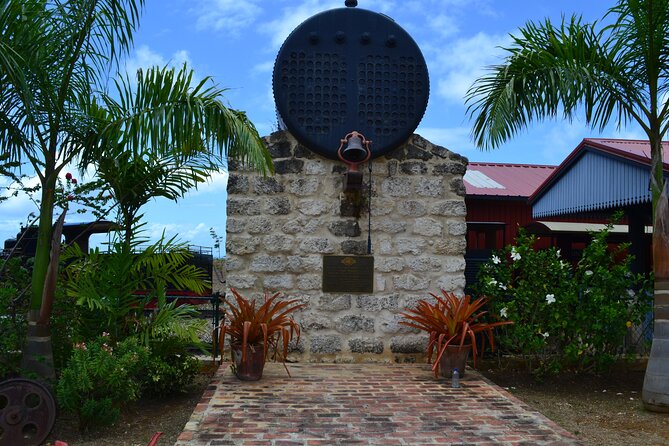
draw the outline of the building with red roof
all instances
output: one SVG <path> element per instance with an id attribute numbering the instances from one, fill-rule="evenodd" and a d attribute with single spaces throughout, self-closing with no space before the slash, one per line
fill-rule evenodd
<path id="1" fill-rule="evenodd" d="M 467 264 L 466 275 L 468 287 L 474 282 L 479 264 L 489 258 L 492 251 L 513 242 L 521 226 L 540 237 L 540 246 L 559 246 L 566 258 L 578 259 L 583 248 L 589 239 L 588 231 L 600 230 L 616 210 L 624 211 L 624 219 L 613 228 L 611 242 L 631 241 L 630 251 L 636 258 L 632 269 L 639 272 L 651 271 L 650 246 L 651 240 L 650 148 L 649 141 L 585 138 L 559 166 L 470 162 L 464 178 L 467 210 Z M 669 141 L 663 144 L 665 160 L 669 160 Z M 664 162 L 665 177 L 669 176 L 669 165 Z"/>

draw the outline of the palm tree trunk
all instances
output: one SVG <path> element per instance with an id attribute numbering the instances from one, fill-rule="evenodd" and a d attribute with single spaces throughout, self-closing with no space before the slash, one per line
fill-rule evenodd
<path id="1" fill-rule="evenodd" d="M 653 257 L 655 281 L 654 304 L 654 327 L 651 351 L 646 369 L 642 393 L 643 404 L 649 410 L 659 412 L 669 412 L 669 206 L 665 188 L 663 188 L 655 209 L 653 237 Z"/>

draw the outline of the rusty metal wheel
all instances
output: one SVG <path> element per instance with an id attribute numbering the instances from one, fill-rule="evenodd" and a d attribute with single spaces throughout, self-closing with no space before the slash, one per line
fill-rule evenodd
<path id="1" fill-rule="evenodd" d="M 54 399 L 50 391 L 43 385 L 36 381 L 18 378 L 5 381 L 0 384 L 0 446 L 35 446 L 41 444 L 49 434 L 55 422 L 56 412 L 56 407 Z"/>

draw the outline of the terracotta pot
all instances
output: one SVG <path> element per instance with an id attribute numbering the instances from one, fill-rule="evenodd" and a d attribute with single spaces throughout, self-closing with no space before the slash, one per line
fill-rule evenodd
<path id="1" fill-rule="evenodd" d="M 263 345 L 247 345 L 246 359 L 242 362 L 242 348 L 241 344 L 234 344 L 231 348 L 231 353 L 233 366 L 233 370 L 238 379 L 246 381 L 255 381 L 261 379 L 263 372 L 265 362 L 265 358 Z"/>
<path id="2" fill-rule="evenodd" d="M 464 377 L 465 375 L 466 362 L 471 350 L 471 345 L 464 345 L 461 347 L 458 345 L 448 345 L 445 352 L 440 359 L 439 364 L 440 375 L 444 377 L 451 378 L 452 376 L 453 369 L 457 368 L 460 377 Z"/>

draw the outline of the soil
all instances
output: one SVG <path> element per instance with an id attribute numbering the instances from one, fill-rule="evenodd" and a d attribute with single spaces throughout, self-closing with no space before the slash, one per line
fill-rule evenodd
<path id="1" fill-rule="evenodd" d="M 644 364 L 621 364 L 610 372 L 599 376 L 587 376 L 568 374 L 537 381 L 527 372 L 514 364 L 488 361 L 479 365 L 479 370 L 488 378 L 581 439 L 584 444 L 593 446 L 614 445 L 644 446 L 669 445 L 669 414 L 660 414 L 648 412 L 643 409 L 640 397 L 644 374 Z M 65 441 L 71 446 L 145 446 L 156 431 L 164 432 L 157 445 L 173 445 L 208 384 L 212 371 L 208 370 L 198 377 L 186 393 L 161 400 L 143 400 L 129 408 L 115 426 L 92 433 L 79 433 L 76 420 L 72 415 L 62 414 L 57 418 L 56 424 L 47 444 L 52 445 L 55 440 Z"/>

